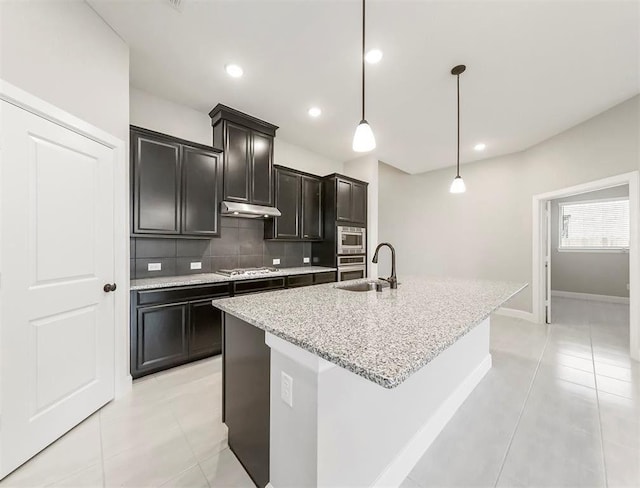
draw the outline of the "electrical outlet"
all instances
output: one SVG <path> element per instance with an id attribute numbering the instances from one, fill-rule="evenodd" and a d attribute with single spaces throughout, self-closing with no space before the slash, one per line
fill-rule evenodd
<path id="1" fill-rule="evenodd" d="M 190 269 L 193 270 L 201 270 L 202 268 L 202 262 L 191 262 L 190 265 Z"/>
<path id="2" fill-rule="evenodd" d="M 305 264 L 309 264 L 310 262 L 310 258 L 308 257 L 303 257 L 303 263 Z"/>
<path id="3" fill-rule="evenodd" d="M 280 260 L 279 258 L 275 258 L 272 260 L 272 264 L 274 265 L 278 265 L 280 264 Z"/>
<path id="4" fill-rule="evenodd" d="M 293 380 L 291 376 L 282 371 L 281 374 L 281 397 L 282 401 L 291 407 L 293 406 L 292 392 L 293 386 Z"/>
<path id="5" fill-rule="evenodd" d="M 160 263 L 148 263 L 148 271 L 161 271 L 162 267 L 162 264 Z"/>

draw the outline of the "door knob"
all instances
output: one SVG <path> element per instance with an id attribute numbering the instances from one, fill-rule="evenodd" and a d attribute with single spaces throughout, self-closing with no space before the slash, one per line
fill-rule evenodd
<path id="1" fill-rule="evenodd" d="M 103 290 L 106 292 L 110 292 L 115 291 L 117 287 L 115 283 L 111 284 L 108 283 L 104 285 Z"/>

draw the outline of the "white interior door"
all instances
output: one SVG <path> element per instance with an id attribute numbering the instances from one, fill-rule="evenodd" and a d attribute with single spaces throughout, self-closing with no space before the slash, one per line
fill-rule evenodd
<path id="1" fill-rule="evenodd" d="M 103 286 L 114 281 L 114 228 L 113 182 L 115 154 L 112 149 L 70 130 L 8 103 L 1 101 L 2 121 L 0 179 L 0 227 L 2 239 L 0 250 L 0 356 L 1 387 L 0 478 L 13 470 L 113 398 L 114 386 L 114 293 L 105 292 Z"/>
<path id="2" fill-rule="evenodd" d="M 546 233 L 545 240 L 546 245 L 545 258 L 545 322 L 550 325 L 551 321 L 551 201 L 546 201 L 545 222 Z"/>

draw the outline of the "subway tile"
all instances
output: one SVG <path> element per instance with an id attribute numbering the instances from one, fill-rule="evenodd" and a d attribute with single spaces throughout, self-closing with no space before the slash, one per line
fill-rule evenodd
<path id="1" fill-rule="evenodd" d="M 134 238 L 130 238 L 130 259 L 135 259 L 136 255 L 136 239 Z"/>
<path id="2" fill-rule="evenodd" d="M 274 256 L 285 256 L 285 243 L 280 241 L 264 240 L 264 254 L 268 254 Z"/>
<path id="3" fill-rule="evenodd" d="M 238 255 L 238 267 L 242 268 L 249 267 L 259 267 L 263 265 L 263 254 L 257 255 Z"/>
<path id="4" fill-rule="evenodd" d="M 301 263 L 304 252 L 304 243 L 300 242 L 285 242 L 285 256 L 289 257 L 298 258 Z"/>
<path id="5" fill-rule="evenodd" d="M 238 256 L 221 256 L 219 257 L 210 257 L 210 268 L 213 273 L 221 269 L 233 269 L 238 268 Z"/>
<path id="6" fill-rule="evenodd" d="M 189 257 L 198 256 L 202 257 L 207 255 L 210 243 L 210 239 L 177 239 L 176 254 L 177 258 L 185 257 Z"/>
<path id="7" fill-rule="evenodd" d="M 221 219 L 221 227 L 228 228 L 237 228 L 238 226 L 238 222 L 240 219 L 232 217 L 222 216 Z"/>
<path id="8" fill-rule="evenodd" d="M 263 235 L 261 231 L 255 229 L 239 228 L 239 255 L 263 255 Z"/>
<path id="9" fill-rule="evenodd" d="M 238 227 L 247 229 L 258 230 L 264 235 L 264 220 L 260 219 L 240 218 L 238 220 Z"/>
<path id="10" fill-rule="evenodd" d="M 136 241 L 136 259 L 143 258 L 169 258 L 176 257 L 176 239 L 138 238 Z"/>
<path id="11" fill-rule="evenodd" d="M 195 256 L 191 257 L 180 257 L 176 258 L 176 274 L 181 275 L 207 273 L 211 272 L 211 262 L 209 257 L 205 256 Z M 191 263 L 200 263 L 202 269 L 191 270 Z"/>
<path id="12" fill-rule="evenodd" d="M 221 229 L 221 236 L 217 238 L 214 238 L 209 241 L 209 247 L 208 252 L 210 256 L 233 256 L 239 254 L 239 229 L 230 227 Z"/>
<path id="13" fill-rule="evenodd" d="M 135 275 L 137 279 L 165 276 L 172 276 L 176 275 L 176 258 L 137 258 L 135 266 Z M 148 263 L 161 263 L 161 271 L 148 271 Z"/>

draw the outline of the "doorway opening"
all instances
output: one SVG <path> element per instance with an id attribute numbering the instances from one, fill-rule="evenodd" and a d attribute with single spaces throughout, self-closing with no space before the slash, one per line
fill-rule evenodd
<path id="1" fill-rule="evenodd" d="M 535 321 L 539 323 L 554 323 L 553 301 L 592 300 L 591 303 L 618 304 L 609 308 L 624 309 L 628 302 L 629 326 L 629 353 L 633 359 L 640 360 L 640 272 L 638 232 L 640 199 L 639 194 L 639 174 L 637 171 L 533 196 L 533 312 Z M 595 222 L 601 222 L 602 233 L 595 231 Z"/>

